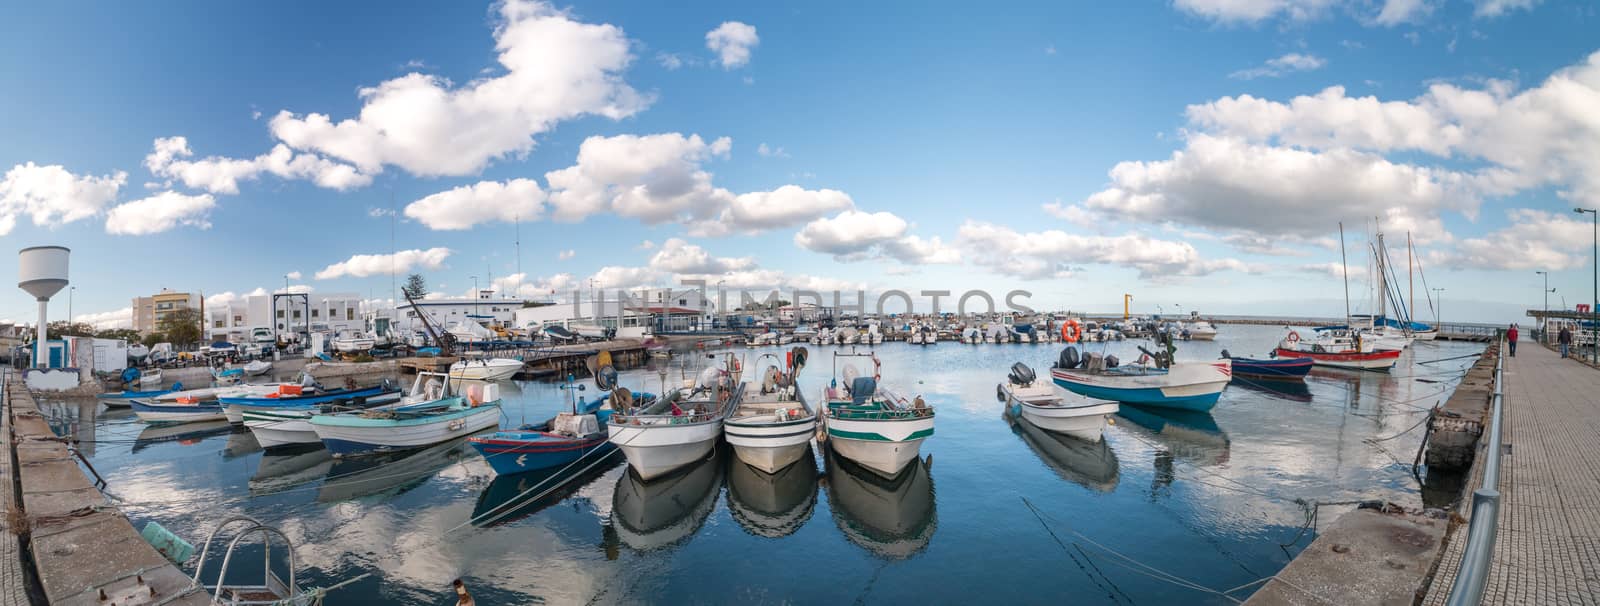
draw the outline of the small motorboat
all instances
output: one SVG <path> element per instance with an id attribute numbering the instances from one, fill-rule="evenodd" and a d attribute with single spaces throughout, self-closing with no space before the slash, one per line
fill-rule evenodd
<path id="1" fill-rule="evenodd" d="M 998 397 L 1027 421 L 1040 428 L 1092 442 L 1101 440 L 1108 418 L 1118 412 L 1120 407 L 1118 402 L 1091 398 L 1075 393 L 1058 391 L 1049 381 L 1039 381 L 1033 369 L 1019 362 L 1013 365 L 1006 382 L 997 386 Z"/>
<path id="2" fill-rule="evenodd" d="M 242 368 L 232 367 L 213 367 L 210 371 L 213 377 L 215 384 L 219 386 L 231 386 L 238 385 L 243 382 L 245 375 Z"/>
<path id="3" fill-rule="evenodd" d="M 1232 377 L 1231 360 L 1207 362 L 1173 362 L 1170 354 L 1176 349 L 1171 343 L 1172 333 L 1164 333 L 1158 337 L 1166 344 L 1165 351 L 1155 354 L 1141 348 L 1148 360 L 1121 366 L 1115 357 L 1091 353 L 1080 357 L 1076 347 L 1069 346 L 1062 351 L 1050 374 L 1054 382 L 1070 391 L 1094 398 L 1133 404 L 1201 411 L 1207 411 L 1214 407 Z"/>
<path id="4" fill-rule="evenodd" d="M 1395 366 L 1402 352 L 1398 349 L 1382 349 L 1371 339 L 1364 339 L 1359 331 L 1339 330 L 1318 331 L 1316 340 L 1303 340 L 1298 332 L 1290 330 L 1273 353 L 1280 357 L 1290 358 L 1307 357 L 1312 359 L 1315 365 L 1338 368 L 1387 372 Z"/>
<path id="5" fill-rule="evenodd" d="M 492 383 L 466 385 L 464 395 L 457 395 L 451 389 L 449 376 L 440 373 L 419 372 L 410 392 L 399 404 L 366 410 L 313 415 L 309 421 L 320 440 L 336 456 L 351 456 L 384 453 L 419 448 L 470 435 L 497 425 L 501 413 L 498 386 Z"/>
<path id="6" fill-rule="evenodd" d="M 376 339 L 356 331 L 341 331 L 336 337 L 331 340 L 330 345 L 335 352 L 346 353 L 357 353 L 371 351 L 376 345 Z"/>
<path id="7" fill-rule="evenodd" d="M 112 392 L 99 394 L 95 397 L 109 408 L 125 408 L 130 406 L 132 400 L 148 400 L 183 390 L 183 386 L 180 382 L 175 384 L 169 389 L 164 390 L 132 391 L 126 390 L 119 392 Z"/>
<path id="8" fill-rule="evenodd" d="M 240 421 L 254 434 L 263 448 L 274 448 L 292 445 L 319 444 L 321 440 L 309 421 L 312 416 L 393 406 L 398 392 L 374 398 L 354 397 L 313 404 L 301 403 L 287 406 L 265 407 L 243 407 L 239 412 Z M 228 406 L 224 412 L 231 418 L 234 410 L 242 407 Z"/>
<path id="9" fill-rule="evenodd" d="M 271 361 L 260 360 L 257 360 L 244 364 L 241 368 L 247 376 L 261 376 L 271 371 L 272 367 Z"/>
<path id="10" fill-rule="evenodd" d="M 484 358 L 472 360 L 462 360 L 450 365 L 449 374 L 451 379 L 463 379 L 485 381 L 503 380 L 511 378 L 523 369 L 524 363 L 520 360 L 509 358 Z"/>
<path id="11" fill-rule="evenodd" d="M 933 435 L 935 411 L 919 397 L 912 401 L 880 386 L 878 368 L 882 365 L 873 353 L 835 352 L 833 381 L 823 391 L 824 412 L 822 420 L 829 443 L 833 451 L 885 477 L 892 477 L 918 456 L 921 442 Z M 847 362 L 841 372 L 838 360 L 842 357 L 865 357 L 872 361 L 872 376 L 862 376 L 855 366 Z"/>
<path id="12" fill-rule="evenodd" d="M 772 363 L 762 370 L 760 384 L 753 387 L 747 384 L 744 397 L 731 416 L 726 419 L 723 426 L 725 437 L 741 461 L 766 473 L 773 474 L 794 463 L 809 452 L 809 445 L 816 428 L 817 416 L 807 403 L 797 384 L 797 376 L 808 356 L 807 349 L 800 347 L 790 351 L 784 361 L 772 353 L 764 354 L 756 362 L 758 368 L 762 360 L 770 358 Z"/>
<path id="13" fill-rule="evenodd" d="M 1302 356 L 1265 359 L 1243 358 L 1232 357 L 1226 349 L 1221 352 L 1222 358 L 1231 360 L 1234 377 L 1247 377 L 1259 379 L 1299 379 L 1305 377 L 1315 363 L 1314 358 Z"/>
<path id="14" fill-rule="evenodd" d="M 243 412 L 250 410 L 267 410 L 292 408 L 339 402 L 358 402 L 350 406 L 356 408 L 366 408 L 372 405 L 397 402 L 403 394 L 386 378 L 381 384 L 364 388 L 341 388 L 329 389 L 285 383 L 280 385 L 277 391 L 265 394 L 232 395 L 228 394 L 219 395 L 218 400 L 224 407 L 229 421 L 236 424 L 243 423 Z"/>
<path id="15" fill-rule="evenodd" d="M 140 420 L 146 423 L 190 423 L 223 420 L 227 420 L 222 407 L 217 401 L 200 401 L 189 397 L 172 403 L 157 402 L 149 400 L 131 400 L 130 405 Z"/>
<path id="16" fill-rule="evenodd" d="M 569 392 L 570 409 L 542 422 L 467 439 L 471 446 L 481 453 L 498 475 L 508 475 L 566 465 L 587 457 L 602 459 L 616 448 L 610 441 L 605 427 L 611 416 L 610 400 L 614 395 L 631 403 L 654 400 L 651 394 L 633 394 L 624 389 L 603 394 L 592 402 L 586 402 L 575 394 L 581 387 L 574 384 L 571 374 L 563 388 Z M 597 373 L 597 384 L 614 387 L 614 369 Z M 609 386 L 603 377 L 611 377 Z"/>
<path id="17" fill-rule="evenodd" d="M 160 387 L 163 381 L 162 369 L 158 368 L 151 368 L 140 371 L 136 381 L 137 386 L 148 390 Z"/>

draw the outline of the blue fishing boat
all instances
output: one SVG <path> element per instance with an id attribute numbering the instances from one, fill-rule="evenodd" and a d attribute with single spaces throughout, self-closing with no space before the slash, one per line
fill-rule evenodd
<path id="1" fill-rule="evenodd" d="M 229 422 L 236 424 L 243 423 L 243 413 L 247 411 L 282 410 L 297 408 L 310 408 L 318 405 L 337 402 L 358 401 L 356 408 L 365 408 L 372 405 L 398 401 L 401 396 L 401 391 L 386 380 L 381 384 L 365 388 L 354 388 L 318 389 L 298 393 L 280 391 L 260 396 L 218 397 L 219 402 L 224 406 Z M 291 389 L 298 386 L 289 385 Z"/>
<path id="2" fill-rule="evenodd" d="M 581 404 L 576 413 L 564 412 L 541 423 L 525 425 L 515 429 L 499 431 L 489 435 L 469 438 L 469 443 L 482 454 L 498 474 L 506 475 L 566 465 L 585 457 L 595 455 L 603 456 L 615 449 L 615 445 L 609 442 L 606 427 L 612 412 L 608 405 L 610 394 L 605 394 L 591 402 Z"/>
<path id="3" fill-rule="evenodd" d="M 1232 370 L 1235 377 L 1246 377 L 1258 379 L 1282 379 L 1289 380 L 1302 378 L 1306 376 L 1316 361 L 1310 357 L 1289 357 L 1262 359 L 1231 357 L 1225 349 L 1221 356 L 1232 361 Z"/>
<path id="4" fill-rule="evenodd" d="M 1171 362 L 1168 353 L 1145 356 L 1156 359 L 1153 363 L 1138 363 L 1118 366 L 1113 358 L 1103 358 L 1096 354 L 1086 355 L 1080 359 L 1074 347 L 1064 349 L 1057 364 L 1051 370 L 1052 381 L 1067 390 L 1093 398 L 1130 404 L 1200 411 L 1208 411 L 1216 405 L 1223 390 L 1231 379 L 1232 367 L 1230 360 L 1190 363 Z"/>
<path id="5" fill-rule="evenodd" d="M 148 400 L 131 400 L 130 404 L 139 419 L 147 423 L 186 423 L 227 420 L 222 407 L 217 401 L 160 403 Z"/>
<path id="6" fill-rule="evenodd" d="M 409 394 L 397 405 L 366 410 L 314 415 L 308 420 L 324 446 L 337 456 L 374 454 L 421 448 L 473 434 L 495 426 L 500 418 L 500 400 L 497 384 L 466 385 L 466 395 L 456 395 L 451 392 L 447 376 L 440 373 L 420 372 Z"/>
<path id="7" fill-rule="evenodd" d="M 132 400 L 152 399 L 164 395 L 177 392 L 183 390 L 183 386 L 181 382 L 173 384 L 171 389 L 140 391 L 125 391 L 97 394 L 97 399 L 108 407 L 129 407 Z"/>

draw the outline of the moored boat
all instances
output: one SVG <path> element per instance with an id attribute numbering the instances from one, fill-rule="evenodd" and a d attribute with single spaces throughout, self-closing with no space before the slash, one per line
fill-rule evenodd
<path id="1" fill-rule="evenodd" d="M 642 479 L 649 480 L 700 460 L 708 455 L 722 434 L 724 418 L 739 406 L 745 386 L 740 381 L 742 369 L 733 354 L 727 354 L 721 367 L 709 367 L 701 372 L 692 386 L 673 390 L 654 402 L 643 406 L 623 407 L 617 402 L 608 425 L 609 440 L 622 450 L 630 466 Z"/>
<path id="2" fill-rule="evenodd" d="M 181 401 L 169 403 L 162 403 L 146 400 L 131 400 L 130 405 L 140 420 L 147 423 L 189 423 L 221 420 L 225 421 L 226 417 L 220 404 L 214 401 Z"/>
<path id="3" fill-rule="evenodd" d="M 351 408 L 366 408 L 376 404 L 385 404 L 397 401 L 401 398 L 401 391 L 385 379 L 381 384 L 364 388 L 310 389 L 295 384 L 280 384 L 278 391 L 265 394 L 219 394 L 217 399 L 223 406 L 229 422 L 237 424 L 243 422 L 243 413 L 248 410 L 268 410 L 298 408 L 336 402 L 352 403 Z"/>
<path id="4" fill-rule="evenodd" d="M 1076 348 L 1069 346 L 1063 350 L 1051 373 L 1054 382 L 1070 391 L 1090 397 L 1130 404 L 1205 411 L 1214 407 L 1231 378 L 1231 362 L 1227 360 L 1208 362 L 1171 362 L 1169 355 L 1150 355 L 1152 362 L 1118 366 L 1115 358 L 1089 354 L 1079 358 Z"/>
<path id="5" fill-rule="evenodd" d="M 1232 368 L 1235 378 L 1244 377 L 1259 379 L 1299 379 L 1305 377 L 1315 363 L 1313 358 L 1301 355 L 1263 359 L 1232 357 L 1225 349 L 1221 356 L 1232 361 Z"/>
<path id="6" fill-rule="evenodd" d="M 802 347 L 790 351 L 784 361 L 773 354 L 764 354 L 756 361 L 759 368 L 762 360 L 771 359 L 771 363 L 761 373 L 760 384 L 752 390 L 748 384 L 744 389 L 744 395 L 736 409 L 723 423 L 724 434 L 739 460 L 771 475 L 794 463 L 809 452 L 809 444 L 816 429 L 817 417 L 799 389 L 797 381 L 799 371 L 804 367 L 809 352 Z"/>
<path id="7" fill-rule="evenodd" d="M 1029 422 L 1040 428 L 1092 442 L 1101 440 L 1108 418 L 1118 412 L 1119 404 L 1114 401 L 1090 398 L 1076 393 L 1058 391 L 1049 381 L 1040 381 L 1030 367 L 1020 362 L 1014 364 L 1006 382 L 998 386 L 999 397 Z"/>
<path id="8" fill-rule="evenodd" d="M 509 379 L 522 370 L 524 365 L 521 360 L 506 358 L 485 358 L 473 360 L 462 360 L 452 364 L 449 370 L 450 378 L 487 381 Z"/>
<path id="9" fill-rule="evenodd" d="M 171 389 L 161 390 L 111 392 L 99 394 L 95 397 L 109 408 L 124 408 L 129 407 L 132 400 L 148 400 L 179 391 L 183 389 L 182 383 L 174 383 Z"/>
<path id="10" fill-rule="evenodd" d="M 254 360 L 243 365 L 241 368 L 247 376 L 261 376 L 272 370 L 272 363 L 264 360 Z"/>
<path id="11" fill-rule="evenodd" d="M 822 400 L 824 404 L 822 419 L 830 447 L 840 455 L 884 476 L 893 476 L 918 456 L 921 442 L 934 434 L 935 411 L 919 397 L 909 400 L 879 385 L 879 368 L 881 364 L 874 354 L 852 352 L 845 353 L 835 352 L 833 381 L 824 390 Z M 870 359 L 873 365 L 871 376 L 860 376 L 860 371 L 847 362 L 841 372 L 839 365 L 840 357 L 858 357 Z"/>
<path id="12" fill-rule="evenodd" d="M 1395 349 L 1378 349 L 1371 342 L 1363 340 L 1358 332 L 1347 338 L 1334 335 L 1314 341 L 1302 340 L 1298 332 L 1291 330 L 1279 344 L 1274 353 L 1281 357 L 1305 357 L 1313 359 L 1313 365 L 1347 369 L 1385 371 L 1392 369 L 1398 361 L 1402 351 Z"/>
<path id="13" fill-rule="evenodd" d="M 366 455 L 419 448 L 470 435 L 495 426 L 500 417 L 500 400 L 497 386 L 492 383 L 466 386 L 464 395 L 456 395 L 449 384 L 449 377 L 439 373 L 419 372 L 410 394 L 400 404 L 363 411 L 313 415 L 309 422 L 324 445 L 337 456 Z"/>
<path id="14" fill-rule="evenodd" d="M 159 388 L 163 381 L 162 369 L 158 368 L 151 368 L 140 371 L 137 380 L 137 386 L 148 390 L 151 389 Z"/>
<path id="15" fill-rule="evenodd" d="M 585 458 L 602 458 L 616 448 L 608 440 L 606 425 L 612 415 L 611 400 L 614 395 L 630 404 L 637 402 L 644 406 L 654 397 L 649 394 L 635 394 L 622 390 L 604 394 L 589 403 L 576 396 L 577 390 L 570 375 L 564 388 L 569 394 L 571 410 L 544 421 L 469 439 L 470 445 L 483 455 L 498 475 L 507 475 L 567 465 Z M 606 373 L 607 367 L 597 377 L 597 385 L 612 387 L 614 371 Z"/>

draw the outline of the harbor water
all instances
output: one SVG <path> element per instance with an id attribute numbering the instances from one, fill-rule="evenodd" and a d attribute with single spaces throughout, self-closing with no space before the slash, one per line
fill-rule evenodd
<path id="1" fill-rule="evenodd" d="M 1413 508 L 1439 505 L 1412 474 L 1428 408 L 1446 399 L 1482 345 L 1444 342 L 1413 344 L 1391 374 L 1317 369 L 1303 382 L 1235 381 L 1209 414 L 1124 406 L 1099 444 L 1053 435 L 1007 417 L 994 392 L 1013 362 L 1023 361 L 1045 377 L 1060 345 L 971 345 L 943 342 L 930 346 L 878 344 L 884 384 L 908 396 L 920 395 L 937 410 L 936 433 L 921 446 L 924 457 L 891 481 L 814 448 L 811 457 L 772 476 L 742 465 L 725 446 L 701 463 L 646 484 L 629 472 L 619 453 L 554 492 L 538 473 L 497 478 L 486 462 L 462 441 L 380 458 L 337 460 L 319 448 L 264 453 L 250 433 L 220 423 L 148 428 L 125 409 L 108 411 L 91 400 L 60 400 L 41 403 L 58 432 L 83 440 L 81 448 L 136 528 L 155 521 L 198 546 L 216 522 L 245 514 L 282 530 L 295 542 L 301 585 L 324 586 L 372 573 L 329 596 L 329 604 L 454 604 L 450 581 L 461 577 L 480 604 L 577 603 L 953 603 L 1228 604 L 1222 592 L 1275 574 L 1317 535 L 1312 520 L 1325 526 L 1357 500 L 1380 499 Z M 1264 356 L 1284 331 L 1270 326 L 1223 326 L 1215 342 L 1179 342 L 1178 360 L 1210 360 L 1225 348 L 1238 356 Z M 504 426 L 542 420 L 567 407 L 565 392 L 552 382 L 504 382 Z M 830 378 L 834 347 L 809 347 L 812 356 L 799 381 L 813 402 Z M 230 578 L 260 577 L 259 545 L 235 553 Z M 622 373 L 622 385 L 636 391 L 661 392 L 660 374 L 639 368 Z M 1086 345 L 1132 361 L 1145 340 Z M 678 364 L 707 362 L 700 351 L 675 359 L 667 384 L 681 382 Z M 754 367 L 757 354 L 786 348 L 730 349 Z M 213 547 L 208 577 L 221 561 L 221 547 Z"/>

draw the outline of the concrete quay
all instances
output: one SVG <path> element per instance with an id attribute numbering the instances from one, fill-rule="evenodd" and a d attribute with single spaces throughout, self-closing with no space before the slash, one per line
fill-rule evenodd
<path id="1" fill-rule="evenodd" d="M 15 373 L 7 373 L 3 383 L 3 409 L 0 413 L 0 487 L 3 514 L 0 518 L 0 554 L 0 605 L 23 604 L 79 605 L 148 604 L 201 605 L 212 601 L 204 591 L 190 590 L 191 579 L 144 540 L 129 521 L 90 481 L 66 443 L 56 437 L 40 414 L 36 402 Z"/>

